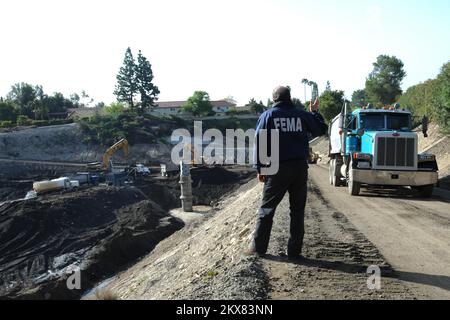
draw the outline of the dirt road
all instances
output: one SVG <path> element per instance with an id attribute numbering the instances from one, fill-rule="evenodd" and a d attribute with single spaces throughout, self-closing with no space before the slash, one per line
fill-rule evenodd
<path id="1" fill-rule="evenodd" d="M 287 196 L 282 202 L 275 215 L 271 241 L 269 247 L 269 256 L 262 260 L 262 265 L 269 280 L 268 291 L 268 298 L 285 300 L 324 299 L 407 299 L 420 298 L 402 282 L 398 280 L 398 276 L 379 251 L 343 214 L 332 207 L 322 198 L 321 191 L 311 182 L 309 188 L 308 200 L 305 211 L 305 235 L 303 253 L 306 259 L 295 262 L 288 261 L 285 255 L 289 232 L 289 205 Z M 369 276 L 368 271 L 369 266 L 379 266 L 382 274 L 381 288 L 376 291 L 367 286 Z"/>
<path id="2" fill-rule="evenodd" d="M 383 190 L 369 190 L 363 189 L 360 197 L 350 197 L 345 187 L 335 188 L 328 184 L 328 169 L 321 165 L 310 168 L 310 178 L 322 197 L 325 204 L 344 214 L 346 218 L 376 246 L 380 252 L 395 269 L 400 279 L 411 285 L 414 291 L 426 298 L 437 299 L 450 299 L 450 201 L 436 196 L 430 199 L 418 199 L 413 197 L 404 190 L 393 191 Z"/>

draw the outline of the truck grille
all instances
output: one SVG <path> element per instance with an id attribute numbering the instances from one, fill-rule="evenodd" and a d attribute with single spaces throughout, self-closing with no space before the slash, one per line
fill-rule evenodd
<path id="1" fill-rule="evenodd" d="M 378 145 L 376 155 L 376 165 L 379 166 L 406 167 L 414 167 L 415 147 L 415 138 L 393 137 L 378 137 Z"/>

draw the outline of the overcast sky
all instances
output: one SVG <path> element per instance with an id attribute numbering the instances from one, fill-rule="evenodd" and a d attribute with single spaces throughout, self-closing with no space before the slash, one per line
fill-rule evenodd
<path id="1" fill-rule="evenodd" d="M 136 56 L 139 48 L 152 64 L 155 84 L 161 89 L 160 101 L 184 100 L 196 90 L 206 90 L 214 101 L 231 95 L 242 105 L 253 97 L 266 101 L 277 84 L 291 85 L 294 96 L 304 99 L 302 77 L 317 81 L 322 92 L 328 79 L 333 89 L 344 89 L 348 98 L 355 89 L 362 88 L 376 58 L 380 54 L 394 55 L 403 60 L 408 75 L 403 84 L 404 88 L 436 76 L 441 66 L 450 59 L 450 1 L 446 0 L 366 0 L 279 1 L 245 0 L 104 0 L 0 0 L 0 96 L 5 96 L 13 83 L 24 82 L 43 85 L 45 92 L 60 91 L 66 95 L 84 90 L 97 101 L 111 102 L 115 100 L 113 93 L 117 72 L 121 65 L 126 48 L 130 46 Z"/>

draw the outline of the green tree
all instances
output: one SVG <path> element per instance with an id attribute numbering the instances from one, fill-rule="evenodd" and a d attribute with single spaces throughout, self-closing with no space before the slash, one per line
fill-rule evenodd
<path id="1" fill-rule="evenodd" d="M 441 71 L 436 80 L 435 92 L 436 96 L 435 115 L 439 123 L 445 130 L 450 131 L 450 61 L 441 67 Z"/>
<path id="2" fill-rule="evenodd" d="M 22 82 L 23 83 L 17 83 L 12 86 L 10 91 L 7 96 L 7 99 L 13 101 L 18 105 L 20 110 L 19 113 L 29 116 L 33 116 L 33 104 L 37 97 L 38 90 L 42 90 L 42 87 L 37 86 L 37 87 L 33 86 L 30 84 Z"/>
<path id="3" fill-rule="evenodd" d="M 300 99 L 296 98 L 292 98 L 292 102 L 296 108 L 303 110 L 305 110 L 305 106 L 304 105 L 301 101 Z"/>
<path id="4" fill-rule="evenodd" d="M 55 92 L 52 96 L 44 96 L 43 100 L 41 102 L 42 105 L 46 107 L 47 112 L 53 113 L 62 112 L 66 111 L 68 108 L 72 108 L 73 104 L 71 100 L 65 98 L 63 94 L 59 92 Z M 35 108 L 40 109 L 38 108 L 42 107 L 39 103 L 35 103 Z"/>
<path id="5" fill-rule="evenodd" d="M 114 102 L 105 108 L 107 114 L 113 116 L 118 116 L 123 113 L 125 109 L 125 105 L 122 103 L 118 102 Z"/>
<path id="6" fill-rule="evenodd" d="M 211 114 L 213 109 L 212 105 L 210 101 L 210 98 L 208 93 L 204 91 L 195 91 L 193 95 L 189 98 L 186 104 L 182 107 L 183 111 L 192 113 L 195 116 L 205 116 Z"/>
<path id="7" fill-rule="evenodd" d="M 364 89 L 359 89 L 361 90 L 355 90 L 352 95 L 352 101 L 351 99 L 352 106 L 356 106 L 360 108 L 367 105 L 366 100 L 366 94 Z"/>
<path id="8" fill-rule="evenodd" d="M 117 97 L 117 101 L 127 103 L 132 110 L 134 109 L 134 98 L 138 91 L 138 87 L 136 77 L 136 71 L 135 62 L 130 48 L 128 47 L 126 51 L 125 56 L 123 61 L 123 65 L 120 69 L 116 77 L 117 83 L 114 93 Z"/>
<path id="9" fill-rule="evenodd" d="M 253 113 L 258 114 L 262 113 L 265 111 L 265 107 L 261 101 L 258 103 L 253 97 L 248 103 L 246 106 L 250 107 L 250 109 Z"/>
<path id="10" fill-rule="evenodd" d="M 150 62 L 148 61 L 146 57 L 142 55 L 141 51 L 139 50 L 137 61 L 136 70 L 136 83 L 139 94 L 141 99 L 140 103 L 141 111 L 142 112 L 154 106 L 160 92 L 157 86 L 152 83 L 153 79 L 153 74 Z"/>
<path id="11" fill-rule="evenodd" d="M 418 117 L 422 117 L 426 115 L 430 118 L 434 118 L 436 103 L 436 90 L 437 80 L 428 80 L 423 83 L 418 84 L 411 87 L 407 89 L 405 93 L 400 97 L 399 101 L 402 107 L 406 108 L 412 112 L 414 116 Z"/>
<path id="12" fill-rule="evenodd" d="M 304 94 L 305 104 L 307 100 L 306 96 L 306 92 L 307 90 L 306 88 L 308 84 L 309 86 L 309 80 L 307 78 L 303 78 L 301 82 L 304 86 Z"/>
<path id="13" fill-rule="evenodd" d="M 48 118 L 49 108 L 49 106 L 45 103 L 47 102 L 48 104 L 48 101 L 45 101 L 47 97 L 45 95 L 44 98 L 41 100 L 35 100 L 32 105 L 33 112 L 34 118 L 35 120 L 39 119 L 42 120 Z"/>
<path id="14" fill-rule="evenodd" d="M 376 104 L 381 104 L 385 105 L 394 103 L 402 93 L 401 84 L 407 73 L 403 70 L 404 65 L 402 61 L 394 56 L 380 55 L 375 63 L 373 63 L 374 68 L 366 80 L 365 89 L 367 101 Z"/>
<path id="15" fill-rule="evenodd" d="M 0 121 L 7 121 L 16 122 L 17 117 L 19 113 L 19 108 L 16 104 L 11 101 L 0 101 Z"/>
<path id="16" fill-rule="evenodd" d="M 80 100 L 81 99 L 79 95 L 76 93 L 74 93 L 70 95 L 70 100 L 72 103 L 74 108 L 78 108 L 81 107 Z"/>
<path id="17" fill-rule="evenodd" d="M 105 108 L 106 106 L 104 102 L 102 101 L 101 101 L 97 103 L 96 104 L 94 107 L 100 109 Z"/>
<path id="18" fill-rule="evenodd" d="M 345 101 L 344 98 L 344 92 L 339 90 L 340 91 L 336 91 L 330 90 L 332 91 L 326 91 L 321 95 L 319 99 L 320 101 L 320 105 L 319 110 L 323 117 L 328 122 L 334 118 L 335 116 L 339 114 Z"/>

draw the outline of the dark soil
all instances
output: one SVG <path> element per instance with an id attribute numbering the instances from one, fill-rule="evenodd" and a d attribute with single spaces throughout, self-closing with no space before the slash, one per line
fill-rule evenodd
<path id="1" fill-rule="evenodd" d="M 242 168 L 236 169 L 226 169 L 222 167 L 199 167 L 191 169 L 192 188 L 194 205 L 214 205 L 222 198 L 242 185 L 246 184 L 257 176 L 254 170 Z M 158 202 L 164 209 L 169 210 L 174 208 L 181 207 L 180 196 L 179 174 L 166 179 L 142 181 L 137 181 L 137 186 L 152 199 L 157 199 Z"/>
<path id="2" fill-rule="evenodd" d="M 77 192 L 57 192 L 41 196 L 34 200 L 6 202 L 0 205 L 0 299 L 76 299 L 101 280 L 113 275 L 152 250 L 159 242 L 184 226 L 183 222 L 169 215 L 168 210 L 181 206 L 180 195 L 179 176 L 166 179 L 149 177 L 136 182 L 136 187 L 83 187 Z M 239 170 L 231 171 L 223 168 L 194 168 L 192 172 L 194 204 L 211 204 L 247 182 L 256 175 L 250 170 Z M 19 199 L 24 197 L 27 191 L 31 190 L 33 181 L 55 177 L 63 173 L 44 168 L 40 170 L 21 170 L 14 175 L 18 180 L 5 179 L 0 188 L 0 201 Z M 67 278 L 72 275 L 73 266 L 81 269 L 81 290 L 69 290 L 66 284 Z"/>
<path id="3" fill-rule="evenodd" d="M 61 195 L 52 195 L 45 199 L 4 204 L 0 209 L 0 296 L 7 298 L 32 298 L 43 299 L 54 298 L 63 299 L 80 297 L 82 292 L 106 275 L 114 273 L 117 269 L 151 250 L 157 243 L 183 226 L 181 221 L 168 215 L 159 205 L 149 200 L 136 188 L 92 188 L 76 193 L 69 193 Z M 82 290 L 68 290 L 66 286 L 67 268 L 74 265 L 81 268 Z"/>
<path id="4" fill-rule="evenodd" d="M 193 189 L 194 203 L 201 205 L 213 205 L 225 195 L 234 190 L 241 185 L 245 184 L 256 177 L 256 172 L 253 170 L 238 170 L 234 171 L 228 170 L 222 167 L 215 167 L 211 168 L 202 167 L 198 168 L 195 168 L 191 170 Z"/>

